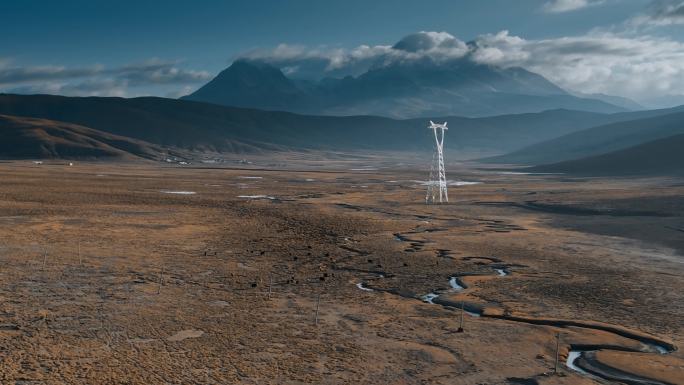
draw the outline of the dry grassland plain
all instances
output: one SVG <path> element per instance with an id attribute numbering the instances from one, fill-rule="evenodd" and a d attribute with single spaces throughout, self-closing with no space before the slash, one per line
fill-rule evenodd
<path id="1" fill-rule="evenodd" d="M 481 183 L 452 185 L 448 205 L 424 205 L 425 170 L 389 163 L 375 169 L 333 160 L 324 167 L 307 165 L 276 170 L 202 168 L 135 164 L 86 163 L 73 165 L 23 162 L 0 163 L 0 384 L 598 384 L 598 379 L 567 367 L 568 356 L 582 370 L 638 383 L 684 384 L 684 183 L 671 179 L 585 179 L 551 175 L 525 175 L 451 166 L 450 180 Z M 557 341 L 559 348 L 559 373 L 554 375 Z"/>

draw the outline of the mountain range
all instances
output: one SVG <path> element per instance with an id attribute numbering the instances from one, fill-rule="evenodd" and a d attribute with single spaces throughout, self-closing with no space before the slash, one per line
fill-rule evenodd
<path id="1" fill-rule="evenodd" d="M 424 119 L 396 119 L 372 116 L 317 116 L 223 106 L 207 103 L 155 97 L 130 98 L 78 97 L 0 94 L 0 158 L 11 159 L 61 158 L 68 159 L 143 159 L 160 160 L 169 157 L 194 157 L 198 153 L 214 153 L 250 154 L 297 151 L 394 151 L 431 151 L 433 144 Z M 680 147 L 684 133 L 684 106 L 670 109 L 607 114 L 559 109 L 540 112 L 474 118 L 447 116 L 434 119 L 449 122 L 450 129 L 447 133 L 447 159 L 463 159 L 465 153 L 507 153 L 483 160 L 488 162 L 538 165 L 528 170 L 536 172 L 557 172 L 586 175 L 684 175 L 684 161 Z"/>
<path id="2" fill-rule="evenodd" d="M 376 66 L 356 77 L 326 78 L 319 80 L 305 80 L 289 78 L 278 68 L 264 62 L 244 59 L 237 60 L 208 83 L 182 99 L 238 107 L 285 111 L 307 114 L 343 116 L 358 115 L 372 115 L 406 119 L 411 118 L 452 115 L 474 117 L 534 112 L 556 109 L 566 109 L 605 113 L 626 111 L 637 106 L 619 98 L 611 98 L 617 104 L 609 103 L 610 97 L 579 97 L 565 91 L 540 75 L 518 67 L 504 68 L 476 63 L 466 58 L 440 63 L 429 60 L 402 62 Z"/>
<path id="3" fill-rule="evenodd" d="M 229 107 L 191 101 L 152 97 L 133 98 L 93 97 L 70 97 L 46 95 L 22 95 L 2 94 L 0 98 L 0 114 L 46 119 L 75 124 L 111 134 L 135 139 L 158 145 L 189 150 L 246 153 L 299 149 L 429 151 L 433 144 L 427 132 L 425 119 L 400 120 L 370 116 L 335 117 L 331 116 L 310 116 L 291 113 Z M 475 150 L 492 153 L 511 151 L 540 141 L 601 124 L 631 119 L 633 113 L 603 114 L 580 111 L 553 110 L 544 112 L 477 118 L 469 118 L 450 116 L 436 119 L 449 121 L 451 129 L 448 134 L 447 149 L 452 153 Z"/>

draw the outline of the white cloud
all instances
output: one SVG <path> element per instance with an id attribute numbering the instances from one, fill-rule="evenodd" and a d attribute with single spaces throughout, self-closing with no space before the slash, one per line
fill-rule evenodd
<path id="1" fill-rule="evenodd" d="M 684 25 L 684 0 L 654 0 L 646 10 L 645 12 L 632 18 L 628 23 L 634 26 L 659 26 Z"/>
<path id="2" fill-rule="evenodd" d="M 132 96 L 131 88 L 150 86 L 166 85 L 170 87 L 177 85 L 184 86 L 206 82 L 213 77 L 208 72 L 184 69 L 177 67 L 177 62 L 172 62 L 153 59 L 140 63 L 136 63 L 110 68 L 100 65 L 85 67 L 41 66 L 16 66 L 10 59 L 0 59 L 0 91 L 18 93 L 43 93 L 69 95 L 96 96 Z"/>
<path id="3" fill-rule="evenodd" d="M 602 0 L 553 0 L 547 2 L 542 6 L 542 10 L 548 13 L 562 13 L 574 11 L 600 4 L 604 1 Z"/>
<path id="4" fill-rule="evenodd" d="M 129 96 L 127 90 L 128 87 L 127 82 L 110 79 L 87 79 L 87 80 L 76 82 L 51 81 L 18 85 L 4 90 L 4 92 L 23 94 L 54 94 L 68 96 L 116 96 L 120 97 Z"/>
<path id="5" fill-rule="evenodd" d="M 660 95 L 680 93 L 684 88 L 684 43 L 665 38 L 649 36 L 631 37 L 608 33 L 592 33 L 579 36 L 550 39 L 528 40 L 512 36 L 505 31 L 492 35 L 484 35 L 476 39 L 472 59 L 480 63 L 506 67 L 519 66 L 541 74 L 562 87 L 586 93 L 602 93 L 619 95 L 639 99 Z"/>
<path id="6" fill-rule="evenodd" d="M 159 59 L 152 59 L 142 63 L 125 65 L 119 68 L 112 69 L 110 72 L 117 77 L 123 79 L 130 81 L 133 86 L 137 85 L 158 84 L 170 84 L 196 83 L 205 82 L 212 78 L 211 74 L 205 71 L 185 70 L 177 67 L 175 62 L 160 61 Z"/>
<path id="7" fill-rule="evenodd" d="M 76 68 L 68 68 L 61 66 L 43 66 L 21 67 L 11 67 L 8 61 L 0 69 L 0 85 L 49 80 L 62 79 L 67 79 L 91 76 L 99 74 L 103 71 L 103 67 L 98 65 L 90 67 Z"/>
<path id="8" fill-rule="evenodd" d="M 264 61 L 280 68 L 285 68 L 289 75 L 307 77 L 312 77 L 346 75 L 357 75 L 374 66 L 382 66 L 400 62 L 412 61 L 424 59 L 440 62 L 464 57 L 469 52 L 466 43 L 445 32 L 432 32 L 422 31 L 405 37 L 393 46 L 387 45 L 378 45 L 374 46 L 362 45 L 350 50 L 324 47 L 309 49 L 303 46 L 297 46 L 281 44 L 272 50 L 254 50 L 241 55 L 240 58 Z"/>

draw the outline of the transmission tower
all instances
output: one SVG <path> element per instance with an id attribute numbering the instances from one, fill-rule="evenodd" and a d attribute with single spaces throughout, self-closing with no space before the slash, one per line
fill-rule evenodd
<path id="1" fill-rule="evenodd" d="M 448 130 L 447 123 L 439 124 L 430 121 L 429 129 L 432 129 L 435 140 L 435 149 L 432 160 L 431 165 L 430 175 L 427 186 L 426 204 L 448 202 L 448 195 L 443 153 L 443 147 L 445 131 Z"/>

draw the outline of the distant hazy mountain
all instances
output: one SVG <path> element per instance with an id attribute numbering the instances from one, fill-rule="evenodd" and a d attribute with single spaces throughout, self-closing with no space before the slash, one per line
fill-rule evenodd
<path id="1" fill-rule="evenodd" d="M 287 78 L 279 69 L 263 63 L 244 60 L 238 60 L 208 83 L 183 99 L 231 106 L 327 115 L 372 115 L 402 118 L 455 115 L 472 117 L 543 111 L 553 109 L 568 109 L 607 113 L 627 110 L 601 100 L 573 96 L 541 76 L 521 68 L 501 68 L 478 64 L 470 60 L 464 59 L 437 64 L 429 60 L 375 67 L 357 77 L 348 76 L 340 79 L 326 78 L 319 81 L 299 81 Z"/>
<path id="2" fill-rule="evenodd" d="M 632 117 L 630 120 L 589 128 L 529 146 L 508 154 L 488 159 L 490 161 L 505 163 L 532 164 L 538 164 L 553 163 L 603 154 L 627 148 L 651 141 L 679 134 L 684 134 L 684 106 L 671 109 L 637 112 L 618 114 L 624 117 Z"/>
<path id="3" fill-rule="evenodd" d="M 613 105 L 632 111 L 644 110 L 647 108 L 640 104 L 635 101 L 628 98 L 619 96 L 602 94 L 598 93 L 592 94 L 588 94 L 573 92 L 574 95 L 583 98 L 588 98 L 593 99 L 600 100 Z M 667 107 L 684 104 L 684 103 L 674 104 Z"/>
<path id="4" fill-rule="evenodd" d="M 529 171 L 538 172 L 544 172 L 563 173 L 594 176 L 656 175 L 684 175 L 684 133 L 648 142 L 635 146 L 605 154 L 552 164 L 533 167 Z"/>
<path id="5" fill-rule="evenodd" d="M 84 126 L 50 120 L 0 115 L 0 158 L 7 159 L 44 159 L 51 158 L 74 159 L 99 159 L 103 158 L 132 159 L 136 158 L 157 159 L 162 159 L 163 151 L 158 147 L 141 141 L 101 132 Z"/>
<path id="6" fill-rule="evenodd" d="M 650 108 L 668 108 L 676 106 L 684 105 L 684 94 L 680 95 L 671 95 L 663 96 L 647 99 L 643 101 L 644 105 Z"/>
<path id="7" fill-rule="evenodd" d="M 137 98 L 68 97 L 44 95 L 0 95 L 0 114 L 7 114 L 57 120 L 86 126 L 97 130 L 161 145 L 194 150 L 207 150 L 236 153 L 299 149 L 370 150 L 402 150 L 412 151 L 431 150 L 433 145 L 425 119 L 398 120 L 387 118 L 368 116 L 335 117 L 331 116 L 307 116 L 290 113 L 238 108 L 181 100 L 151 97 Z M 622 114 L 609 115 L 580 111 L 554 110 L 544 112 L 479 118 L 449 117 L 435 118 L 440 121 L 448 120 L 450 129 L 447 134 L 446 149 L 452 154 L 465 151 L 500 152 L 511 151 L 541 141 L 593 126 L 628 119 Z"/>

